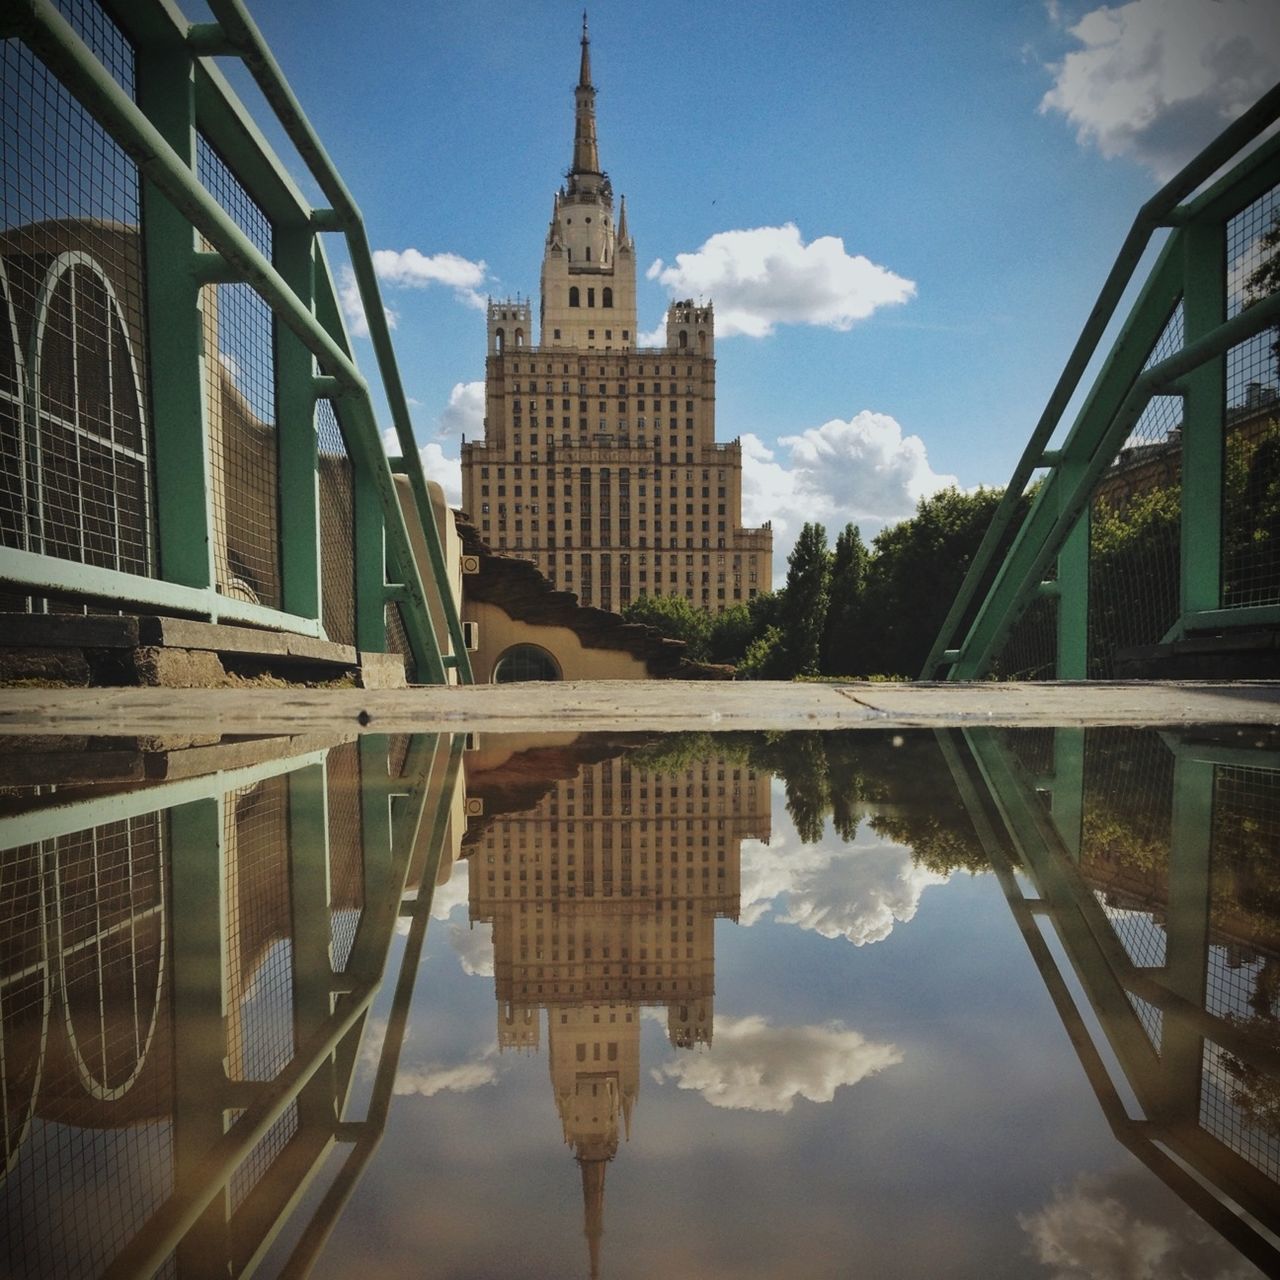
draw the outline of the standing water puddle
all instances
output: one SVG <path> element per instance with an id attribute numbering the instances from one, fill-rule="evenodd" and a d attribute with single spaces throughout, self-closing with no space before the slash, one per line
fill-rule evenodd
<path id="1" fill-rule="evenodd" d="M 0 757 L 0 1093 L 5 1101 L 0 1206 L 7 1272 L 16 1276 L 171 1275 L 555 1277 L 1242 1277 L 1280 1269 L 1280 737 L 1234 729 L 1173 734 L 1134 729 L 524 737 L 367 736 L 358 740 L 68 741 Z"/>

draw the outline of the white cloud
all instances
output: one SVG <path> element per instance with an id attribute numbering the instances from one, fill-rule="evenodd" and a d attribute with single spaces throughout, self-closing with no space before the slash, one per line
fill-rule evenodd
<path id="1" fill-rule="evenodd" d="M 460 457 L 449 457 L 438 442 L 432 441 L 420 446 L 419 453 L 427 480 L 439 483 L 442 487 L 446 502 L 452 507 L 460 506 L 462 490 Z M 398 439 L 394 429 L 389 428 L 383 431 L 383 443 L 388 456 L 400 456 L 401 451 Z"/>
<path id="2" fill-rule="evenodd" d="M 379 279 L 389 284 L 406 287 L 425 288 L 436 284 L 453 289 L 456 298 L 468 306 L 483 310 L 486 305 L 486 297 L 478 291 L 487 278 L 487 264 L 483 261 L 472 261 L 449 251 L 426 256 L 413 247 L 400 251 L 385 249 L 375 250 L 372 255 L 374 267 Z"/>
<path id="3" fill-rule="evenodd" d="M 787 1114 L 798 1097 L 815 1102 L 831 1102 L 837 1087 L 853 1084 L 902 1061 L 902 1055 L 893 1045 L 872 1043 L 839 1022 L 793 1027 L 775 1027 L 759 1016 L 736 1018 L 717 1015 L 712 1046 L 681 1054 L 651 1072 L 658 1084 L 670 1078 L 681 1088 L 699 1092 L 712 1106 Z"/>
<path id="4" fill-rule="evenodd" d="M 642 348 L 665 348 L 667 339 L 666 319 L 664 315 L 651 331 L 637 333 L 636 346 Z"/>
<path id="5" fill-rule="evenodd" d="M 1280 78 L 1280 25 L 1273 0 L 1133 0 L 1115 7 L 1102 6 L 1087 12 L 1068 32 L 1081 46 L 1051 68 L 1056 83 L 1042 100 L 1041 111 L 1060 111 L 1075 128 L 1080 143 L 1095 145 L 1105 157 L 1130 156 L 1165 181 Z"/>
<path id="6" fill-rule="evenodd" d="M 785 837 L 773 839 L 768 846 L 746 841 L 742 847 L 740 923 L 750 926 L 773 911 L 774 921 L 794 925 L 832 939 L 842 937 L 857 946 L 883 941 L 896 925 L 914 919 L 924 889 L 947 882 L 949 878 L 917 865 L 909 848 L 885 842 L 868 843 L 863 827 L 852 844 L 804 845 Z"/>
<path id="7" fill-rule="evenodd" d="M 485 410 L 485 384 L 482 379 L 463 383 L 456 383 L 451 390 L 448 404 L 439 416 L 437 438 L 461 439 L 465 435 L 473 439 L 480 438 L 483 433 Z"/>
<path id="8" fill-rule="evenodd" d="M 791 224 L 715 233 L 695 252 L 678 254 L 672 266 L 656 260 L 645 274 L 665 286 L 672 297 L 707 297 L 716 306 L 716 336 L 769 336 L 777 324 L 802 324 L 846 330 L 856 321 L 868 317 L 880 306 L 904 302 L 915 295 L 916 285 L 860 255 L 848 255 L 840 237 L 822 236 L 805 245 L 798 228 Z"/>
<path id="9" fill-rule="evenodd" d="M 472 976 L 494 976 L 494 953 L 491 927 L 464 927 L 458 923 L 450 926 L 449 943 L 457 955 L 463 971 Z"/>
<path id="10" fill-rule="evenodd" d="M 343 263 L 340 269 L 338 283 L 338 298 L 352 337 L 369 337 L 367 317 L 353 269 L 349 264 Z M 390 308 L 383 306 L 389 328 L 396 328 L 397 314 Z"/>
<path id="11" fill-rule="evenodd" d="M 743 456 L 743 519 L 748 526 L 769 519 L 773 524 L 775 586 L 786 580 L 786 559 L 804 522 L 824 522 L 831 538 L 850 520 L 858 525 L 868 541 L 880 528 L 912 515 L 919 499 L 959 483 L 955 476 L 933 472 L 921 437 L 905 434 L 895 418 L 864 409 L 846 421 L 835 419 L 797 435 L 780 438 L 774 451 L 749 432 L 741 437 Z"/>
<path id="12" fill-rule="evenodd" d="M 431 1097 L 440 1092 L 468 1092 L 495 1083 L 498 1077 L 495 1045 L 482 1053 L 478 1058 L 451 1066 L 431 1064 L 423 1067 L 402 1068 L 397 1074 L 394 1087 L 394 1094 Z"/>

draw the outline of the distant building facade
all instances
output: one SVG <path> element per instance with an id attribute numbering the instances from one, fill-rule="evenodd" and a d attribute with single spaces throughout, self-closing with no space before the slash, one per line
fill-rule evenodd
<path id="1" fill-rule="evenodd" d="M 689 301 L 674 302 L 667 313 L 665 346 L 637 348 L 636 257 L 623 198 L 615 226 L 611 180 L 600 167 L 588 38 L 584 19 L 572 166 L 554 200 L 541 271 L 539 342 L 534 345 L 532 303 L 521 298 L 489 302 L 484 442 L 464 442 L 462 452 L 463 505 L 493 549 L 532 560 L 557 588 L 576 592 L 582 604 L 618 611 L 640 596 L 678 595 L 713 613 L 749 599 L 772 584 L 772 529 L 741 526 L 741 444 L 715 442 L 714 308 Z"/>

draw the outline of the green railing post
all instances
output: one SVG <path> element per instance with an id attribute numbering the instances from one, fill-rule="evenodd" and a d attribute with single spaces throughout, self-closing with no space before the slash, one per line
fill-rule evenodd
<path id="1" fill-rule="evenodd" d="M 280 462 L 280 522 L 283 607 L 288 613 L 321 618 L 320 544 L 318 484 L 318 446 L 315 428 L 315 362 L 311 350 L 285 325 L 275 324 L 277 414 Z M 311 308 L 314 296 L 314 233 L 306 226 L 276 226 L 274 241 L 274 265 L 302 302 Z"/>
<path id="2" fill-rule="evenodd" d="M 1085 506 L 1064 542 L 1057 558 L 1057 581 L 1059 589 L 1057 601 L 1056 636 L 1057 642 L 1056 675 L 1059 680 L 1082 680 L 1088 677 L 1088 631 L 1090 572 L 1090 541 L 1091 517 L 1090 508 Z M 1078 480 L 1079 462 L 1072 461 L 1061 463 L 1068 489 Z"/>
<path id="3" fill-rule="evenodd" d="M 386 555 L 382 504 L 371 480 L 358 468 L 353 470 L 354 545 L 356 613 L 356 646 L 363 651 L 385 652 L 387 646 L 386 607 Z"/>
<path id="4" fill-rule="evenodd" d="M 168 811 L 169 837 L 176 872 L 171 876 L 170 903 L 172 976 L 170 999 L 173 1012 L 173 1110 L 174 1195 L 193 1194 L 206 1183 L 205 1163 L 208 1152 L 224 1138 L 225 1120 L 227 1034 L 226 905 L 223 839 L 223 813 L 232 796 L 194 801 Z M 225 1187 L 209 1203 L 177 1247 L 177 1273 L 183 1277 L 226 1276 L 228 1266 L 227 1201 Z"/>
<path id="5" fill-rule="evenodd" d="M 204 359 L 217 357 L 204 351 L 204 326 L 199 304 L 199 284 L 195 275 L 196 233 L 189 219 L 144 172 L 141 183 L 142 236 L 147 309 L 159 570 L 164 580 L 196 588 L 215 587 Z M 147 48 L 137 62 L 137 104 L 183 162 L 195 171 L 196 139 L 193 61 L 181 42 L 171 46 Z"/>
<path id="6" fill-rule="evenodd" d="M 1189 372 L 1184 379 L 1185 391 L 1181 441 L 1182 455 L 1181 559 L 1180 614 L 1216 609 L 1222 604 L 1222 504 L 1226 383 L 1226 356 L 1218 354 Z M 1185 340 L 1188 344 L 1219 327 L 1226 320 L 1226 236 L 1222 222 L 1205 220 L 1192 222 L 1183 231 L 1185 250 L 1185 283 L 1184 300 Z"/>
<path id="7" fill-rule="evenodd" d="M 1083 728 L 1069 727 L 1054 729 L 1052 811 L 1053 821 L 1066 849 L 1078 865 L 1083 842 L 1085 733 Z"/>

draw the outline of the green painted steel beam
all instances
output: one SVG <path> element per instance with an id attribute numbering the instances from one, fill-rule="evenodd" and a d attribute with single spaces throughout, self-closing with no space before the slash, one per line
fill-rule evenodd
<path id="1" fill-rule="evenodd" d="M 1280 294 L 1276 294 L 1223 324 L 1137 376 L 1113 412 L 1090 415 L 1088 405 L 1064 447 L 1067 456 L 1082 464 L 1067 492 L 1056 505 L 1056 520 L 1026 520 L 966 639 L 961 658 L 950 668 L 951 679 L 977 679 L 986 673 L 997 650 L 1029 601 L 1030 594 L 1081 512 L 1086 508 L 1097 482 L 1135 426 L 1150 398 L 1192 369 L 1280 321 Z M 1032 513 L 1047 506 L 1047 496 L 1063 481 L 1064 468 L 1058 467 L 1042 487 Z M 1135 328 L 1154 343 L 1164 325 L 1149 313 Z"/>
<path id="2" fill-rule="evenodd" d="M 133 605 L 170 613 L 196 615 L 217 622 L 238 623 L 259 628 L 318 637 L 323 633 L 318 618 L 298 616 L 220 594 L 211 587 L 203 589 L 11 548 L 0 548 L 0 580 L 20 585 L 36 593 L 70 594 L 107 600 L 120 605 Z"/>
<path id="3" fill-rule="evenodd" d="M 956 646 L 956 633 L 1014 517 L 1018 502 L 1042 457 L 1107 330 L 1154 233 L 1167 224 L 1177 207 L 1280 118 L 1280 85 L 1276 86 L 1229 126 L 1140 209 L 1019 462 L 926 661 L 921 677 L 928 680 L 937 674 L 945 651 Z M 1258 162 L 1247 156 L 1244 165 L 1266 164 L 1273 152 Z"/>

